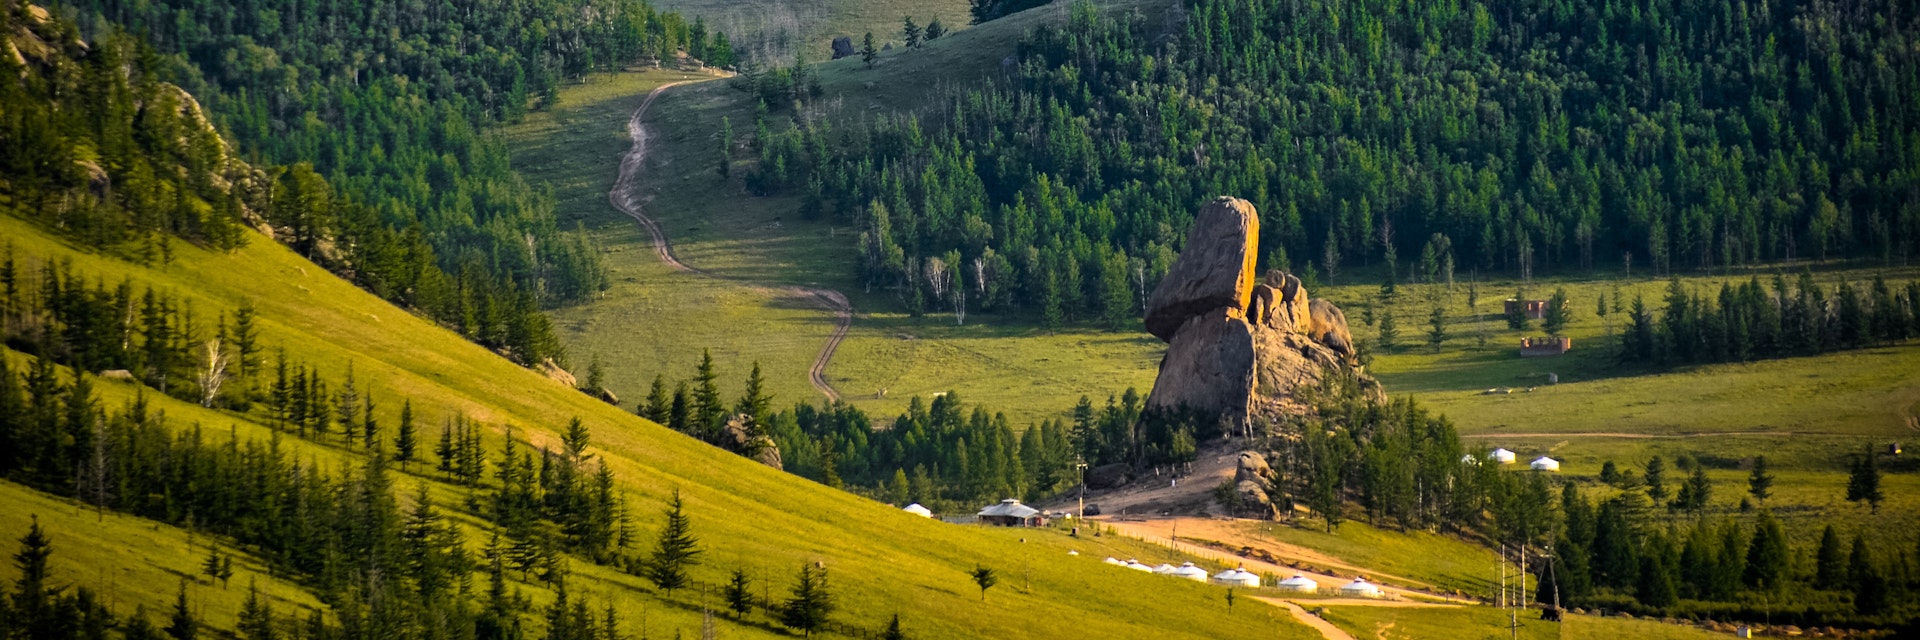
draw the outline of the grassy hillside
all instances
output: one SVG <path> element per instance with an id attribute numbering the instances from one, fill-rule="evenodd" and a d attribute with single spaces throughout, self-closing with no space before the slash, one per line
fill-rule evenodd
<path id="1" fill-rule="evenodd" d="M 86 585 L 125 616 L 143 605 L 155 624 L 163 624 L 184 582 L 190 604 L 205 623 L 221 629 L 232 629 L 250 584 L 256 586 L 279 615 L 303 619 L 321 603 L 298 586 L 271 575 L 262 561 L 213 539 L 144 519 L 113 513 L 97 513 L 89 506 L 57 498 L 2 480 L 0 485 L 0 537 L 10 555 L 35 518 L 52 541 L 51 571 L 54 585 Z M 216 548 L 220 554 L 234 556 L 234 573 L 225 586 L 201 574 L 201 564 Z M 20 575 L 17 564 L 9 562 L 0 565 L 0 580 L 11 586 Z"/>
<path id="2" fill-rule="evenodd" d="M 800 52 L 817 61 L 830 58 L 832 38 L 842 36 L 853 37 L 857 47 L 863 33 L 873 32 L 877 42 L 904 42 L 900 31 L 903 16 L 911 16 L 922 26 L 937 17 L 950 29 L 966 27 L 969 17 L 969 3 L 965 0 L 791 0 L 769 3 L 732 0 L 668 0 L 659 6 L 705 20 L 707 24 L 727 33 L 744 55 L 790 62 L 794 54 Z"/>
<path id="3" fill-rule="evenodd" d="M 975 313 L 957 327 L 950 313 L 909 318 L 887 292 L 860 289 L 850 257 L 854 230 L 799 219 L 797 197 L 750 197 L 741 180 L 754 120 L 754 99 L 728 79 L 675 86 L 655 102 L 646 119 L 651 132 L 649 159 L 639 182 L 645 210 L 664 226 L 682 261 L 740 282 L 832 287 L 848 295 L 859 315 L 826 374 L 845 399 L 870 411 L 888 415 L 902 410 L 911 396 L 950 391 L 1007 413 L 1017 426 L 1065 413 L 1082 394 L 1100 398 L 1131 386 L 1147 390 L 1163 345 L 1142 333 L 1070 329 L 1054 332 Z M 658 372 L 672 380 L 690 376 L 702 348 L 711 347 L 725 382 L 737 386 L 754 360 L 762 363 L 779 403 L 821 398 L 806 385 L 805 374 L 831 326 L 832 317 L 817 306 L 671 271 L 655 258 L 644 232 L 605 201 L 621 156 L 630 148 L 625 125 L 648 90 L 685 75 L 656 71 L 596 77 L 562 92 L 559 106 L 504 131 L 518 169 L 531 180 L 553 185 L 563 226 L 584 223 L 602 248 L 614 287 L 597 300 L 556 312 L 556 328 L 579 364 L 600 353 L 612 388 L 627 401 L 639 397 Z M 826 97 L 812 116 L 843 124 L 919 106 L 936 91 L 993 72 L 1024 32 L 1039 22 L 1064 18 L 1058 7 L 1048 6 L 987 23 L 930 43 L 923 50 L 886 52 L 872 70 L 855 58 L 819 64 L 819 75 Z M 715 170 L 721 118 L 730 120 L 737 142 L 734 177 L 723 181 Z M 1158 0 L 1127 0 L 1108 9 L 1154 11 Z"/>
<path id="4" fill-rule="evenodd" d="M 1059 532 L 988 530 L 921 519 L 742 460 L 659 427 L 536 375 L 334 278 L 262 237 L 230 255 L 181 246 L 171 266 L 149 269 L 81 252 L 16 219 L 4 218 L 0 230 L 23 256 L 68 260 L 87 277 L 154 285 L 193 302 L 197 314 L 231 313 L 243 299 L 253 299 L 260 313 L 264 344 L 279 346 L 326 371 L 339 372 L 351 361 L 363 387 L 381 399 L 385 421 L 391 425 L 401 397 L 411 398 L 425 426 L 458 412 L 479 420 L 491 431 L 485 446 L 497 450 L 500 432 L 510 426 L 537 445 L 553 445 L 568 416 L 581 416 L 592 428 L 601 459 L 621 478 L 640 540 L 651 540 L 666 494 L 681 489 L 708 555 L 693 577 L 712 586 L 735 567 L 770 576 L 778 599 L 801 562 L 818 561 L 829 567 L 841 608 L 834 619 L 859 628 L 876 628 L 897 611 L 923 637 L 1047 634 L 1055 630 L 1125 637 L 1182 636 L 1204 627 L 1210 637 L 1269 635 L 1286 615 L 1276 610 L 1203 627 L 1194 624 L 1220 595 L 1211 586 L 1178 584 L 1115 570 L 1097 563 L 1105 555 L 1143 555 L 1150 550 L 1107 546 L 1132 542 L 1074 540 Z M 574 585 L 595 602 L 611 601 L 629 622 L 647 618 L 651 629 L 698 629 L 698 595 L 684 591 L 670 599 L 651 593 L 639 579 L 574 562 Z M 172 400 L 155 401 L 182 426 L 196 422 L 214 433 L 234 424 L 243 436 L 265 432 L 251 417 L 189 408 Z M 983 604 L 966 573 L 978 564 L 1000 569 L 1003 584 Z M 729 638 L 768 635 L 766 618 L 757 616 L 741 624 L 720 623 Z M 325 457 L 330 445 L 294 443 L 300 456 Z M 112 407 L 131 390 L 103 391 L 103 401 Z M 23 499 L 7 498 L 7 513 L 20 513 Z M 405 487 L 435 479 L 417 474 L 400 482 Z M 519 585 L 539 601 L 539 587 Z M 1048 620 L 1046 627 L 1031 626 L 1027 620 Z"/>

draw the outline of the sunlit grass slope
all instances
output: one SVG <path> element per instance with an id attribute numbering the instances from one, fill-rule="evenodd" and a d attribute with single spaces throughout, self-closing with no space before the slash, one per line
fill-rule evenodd
<path id="1" fill-rule="evenodd" d="M 198 318 L 233 312 L 243 300 L 252 299 L 260 313 L 263 341 L 338 378 L 351 361 L 361 385 L 379 399 L 385 424 L 395 424 L 401 398 L 411 398 L 423 425 L 459 412 L 481 421 L 492 431 L 485 445 L 496 451 L 506 427 L 539 445 L 553 445 L 569 417 L 580 416 L 593 429 L 595 448 L 620 479 L 641 540 L 650 540 L 668 492 L 682 490 L 708 555 L 694 578 L 713 585 L 736 566 L 771 575 L 777 599 L 801 563 L 818 561 L 829 567 L 841 608 L 835 619 L 858 628 L 875 629 L 897 612 L 920 637 L 1100 635 L 1110 637 L 1245 637 L 1299 634 L 1277 609 L 1219 622 L 1208 615 L 1221 595 L 1213 586 L 1178 584 L 1101 565 L 1094 541 L 1070 539 L 1062 532 L 979 529 L 922 519 L 749 462 L 654 425 L 517 366 L 413 315 L 380 301 L 259 236 L 234 254 L 216 254 L 182 246 L 171 265 L 152 269 L 82 252 L 16 219 L 3 218 L 0 230 L 22 256 L 70 261 L 89 279 L 152 285 L 192 302 Z M 698 594 L 662 598 L 635 579 L 575 563 L 575 583 L 588 598 L 616 603 L 627 620 L 639 620 L 644 609 L 652 629 L 698 629 Z M 237 423 L 243 435 L 264 433 L 251 417 L 215 412 L 196 413 L 170 401 L 162 407 L 182 426 L 196 422 L 215 435 Z M 983 603 L 967 575 L 976 565 L 997 568 L 1004 579 Z M 721 622 L 728 638 L 770 634 L 762 615 L 741 624 Z M 320 456 L 327 447 L 299 443 L 300 455 Z M 7 498 L 5 512 L 19 512 L 20 499 Z M 403 488 L 429 478 L 417 476 L 400 481 Z M 350 465 L 350 452 L 334 453 Z"/>

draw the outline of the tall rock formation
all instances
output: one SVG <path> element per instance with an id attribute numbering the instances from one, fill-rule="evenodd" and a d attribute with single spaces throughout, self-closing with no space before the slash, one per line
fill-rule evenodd
<path id="1" fill-rule="evenodd" d="M 1316 387 L 1329 378 L 1355 373 L 1364 392 L 1382 398 L 1378 383 L 1356 370 L 1356 354 L 1343 312 L 1327 300 L 1311 300 L 1298 278 L 1273 270 L 1255 283 L 1255 261 L 1258 244 L 1258 217 L 1253 205 L 1243 200 L 1223 196 L 1203 207 L 1197 215 L 1181 255 L 1149 297 L 1145 318 L 1146 330 L 1170 344 L 1146 404 L 1148 409 L 1197 411 L 1221 419 L 1231 432 L 1243 432 L 1253 425 L 1312 410 L 1298 398 L 1298 389 Z"/>

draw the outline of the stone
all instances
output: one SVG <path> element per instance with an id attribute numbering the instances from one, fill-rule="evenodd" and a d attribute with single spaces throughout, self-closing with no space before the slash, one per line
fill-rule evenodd
<path id="1" fill-rule="evenodd" d="M 1314 299 L 1309 302 L 1310 318 L 1308 335 L 1341 355 L 1344 359 L 1352 359 L 1355 355 L 1352 339 L 1344 313 L 1336 306 L 1323 299 Z"/>
<path id="2" fill-rule="evenodd" d="M 1271 483 L 1274 473 L 1265 456 L 1257 451 L 1243 451 L 1238 455 L 1235 478 L 1237 482 L 1253 481 L 1263 483 Z"/>
<path id="3" fill-rule="evenodd" d="M 1176 333 L 1161 363 L 1152 393 L 1146 403 L 1146 409 L 1176 410 L 1187 409 L 1218 416 L 1229 424 L 1242 425 L 1248 418 L 1249 392 L 1253 387 L 1256 361 L 1252 328 L 1246 321 L 1225 308 L 1218 308 L 1188 320 Z"/>
<path id="4" fill-rule="evenodd" d="M 1236 198 L 1222 197 L 1203 207 L 1193 221 L 1182 253 L 1149 296 L 1144 323 L 1148 332 L 1171 343 L 1176 331 L 1190 319 L 1217 309 L 1225 308 L 1242 317 L 1249 304 L 1255 277 L 1258 231 L 1257 213 L 1250 203 Z"/>
<path id="5" fill-rule="evenodd" d="M 1275 292 L 1275 301 L 1268 326 L 1277 330 L 1304 332 L 1309 325 L 1310 312 L 1307 292 L 1299 280 L 1293 275 L 1276 270 L 1270 270 L 1264 278 L 1264 284 Z"/>
<path id="6" fill-rule="evenodd" d="M 109 380 L 126 381 L 130 382 L 136 379 L 134 375 L 129 370 L 121 369 L 116 369 L 112 370 L 106 370 L 100 371 L 97 375 L 101 378 Z"/>
<path id="7" fill-rule="evenodd" d="M 550 357 L 537 364 L 535 369 L 549 379 L 573 388 L 578 388 L 578 382 L 575 376 L 561 367 Z"/>
<path id="8" fill-rule="evenodd" d="M 620 401 L 618 397 L 615 393 L 608 389 L 602 387 L 593 391 L 591 395 L 608 404 L 616 406 L 620 406 Z"/>
<path id="9" fill-rule="evenodd" d="M 855 49 L 851 38 L 847 36 L 833 38 L 831 45 L 832 49 L 832 59 L 836 60 L 855 55 Z"/>
<path id="10" fill-rule="evenodd" d="M 762 431 L 750 415 L 742 413 L 729 417 L 723 426 L 720 435 L 720 445 L 737 454 L 754 460 L 777 470 L 783 470 L 783 463 L 781 453 L 776 442 Z"/>
<path id="11" fill-rule="evenodd" d="M 1123 463 L 1112 463 L 1088 469 L 1085 480 L 1087 487 L 1093 489 L 1110 489 L 1125 485 L 1131 478 L 1133 471 L 1130 465 Z"/>
<path id="12" fill-rule="evenodd" d="M 1268 492 L 1262 483 L 1251 481 L 1238 481 L 1234 489 L 1237 495 L 1237 504 L 1233 505 L 1231 510 L 1236 517 L 1270 520 L 1274 519 L 1278 511 L 1272 502 Z"/>

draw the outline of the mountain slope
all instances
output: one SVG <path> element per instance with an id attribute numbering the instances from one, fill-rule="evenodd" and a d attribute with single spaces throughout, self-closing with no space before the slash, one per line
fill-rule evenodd
<path id="1" fill-rule="evenodd" d="M 650 540 L 660 505 L 672 490 L 682 491 L 709 556 L 694 578 L 713 585 L 735 566 L 772 576 L 776 599 L 802 562 L 819 561 L 831 569 L 842 612 L 835 619 L 861 628 L 878 628 L 892 612 L 903 612 L 911 630 L 930 638 L 975 635 L 1081 635 L 1181 637 L 1218 602 L 1219 590 L 1115 570 L 1096 561 L 1105 555 L 1164 556 L 1148 547 L 1116 540 L 1072 540 L 1056 532 L 999 530 L 955 526 L 913 517 L 878 504 L 780 473 L 688 439 L 529 372 L 416 316 L 394 308 L 259 236 L 232 254 L 182 247 L 169 267 L 150 269 L 86 253 L 15 218 L 0 218 L 0 231 L 23 257 L 71 261 L 76 272 L 109 282 L 129 278 L 190 300 L 199 314 L 231 313 L 247 298 L 258 308 L 263 344 L 279 346 L 325 371 L 339 372 L 351 362 L 363 389 L 381 399 L 384 423 L 393 424 L 401 397 L 411 399 L 423 425 L 460 412 L 486 425 L 485 449 L 497 451 L 506 427 L 538 446 L 558 446 L 558 432 L 570 416 L 579 416 L 593 429 L 595 449 L 621 480 L 640 540 Z M 575 590 L 613 601 L 631 621 L 648 611 L 654 622 L 697 628 L 697 600 L 685 591 L 668 602 L 639 588 L 640 581 L 576 562 Z M 1206 637 L 1269 635 L 1284 614 L 1263 611 L 1207 624 Z M 977 564 L 1000 569 L 1006 585 L 981 604 L 965 573 Z M 255 424 L 258 416 L 193 411 L 159 398 L 188 420 Z M 748 626 L 725 625 L 729 635 L 765 633 L 760 621 Z M 406 488 L 428 477 L 417 476 L 400 484 Z M 1048 620 L 1047 627 L 1033 627 L 1026 620 Z M 1013 586 L 1031 579 L 1030 593 Z"/>

